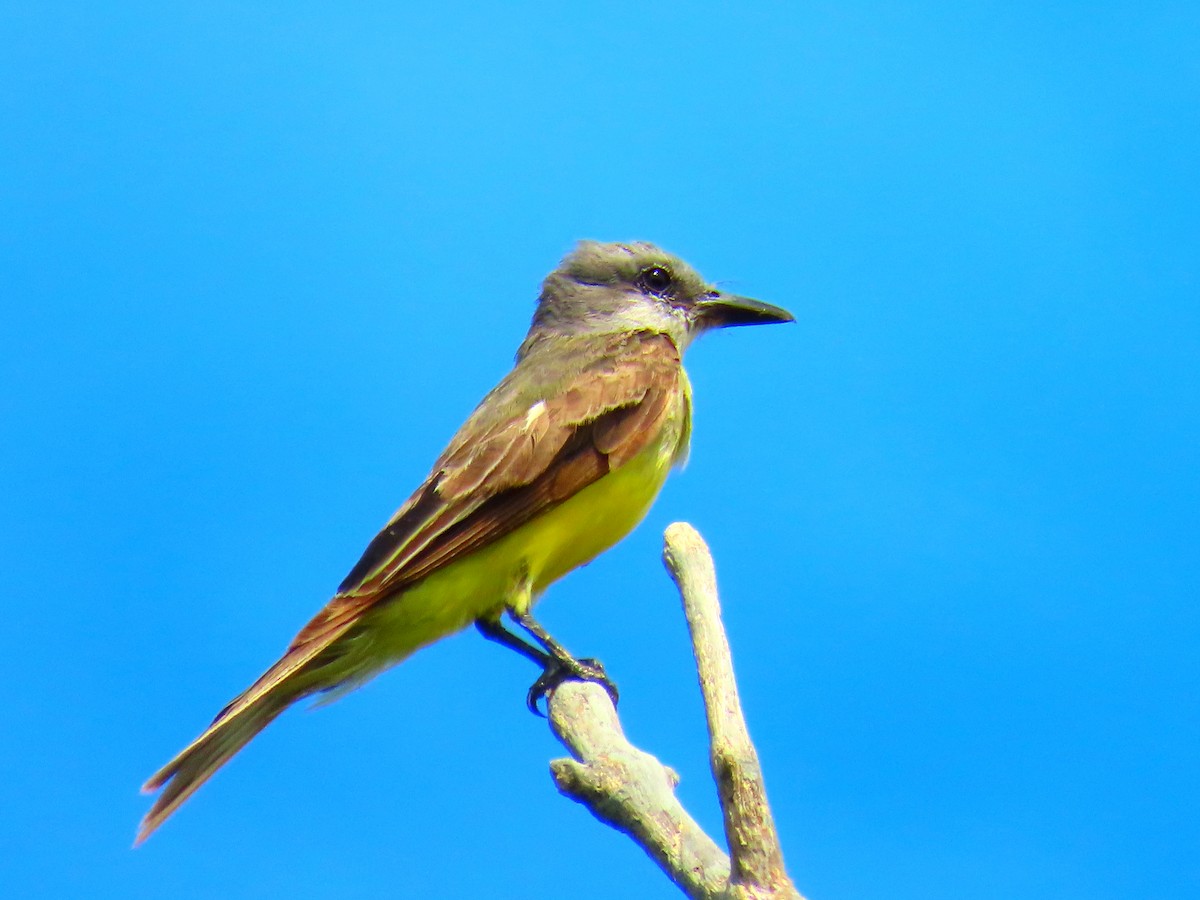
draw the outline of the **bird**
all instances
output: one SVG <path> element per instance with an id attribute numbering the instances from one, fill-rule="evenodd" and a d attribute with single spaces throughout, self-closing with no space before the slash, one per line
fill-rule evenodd
<path id="1" fill-rule="evenodd" d="M 160 792 L 140 824 L 135 845 L 144 841 L 226 762 L 294 702 L 322 693 L 334 699 L 435 641 L 474 624 L 484 637 L 510 647 L 543 667 L 525 699 L 531 710 L 567 677 L 597 681 L 617 700 L 616 687 L 598 660 L 573 658 L 530 614 L 547 585 L 618 543 L 645 516 L 672 468 L 685 460 L 691 436 L 691 389 L 682 356 L 696 335 L 717 328 L 795 321 L 786 309 L 717 289 L 684 261 L 647 242 L 609 243 L 582 240 L 543 281 L 529 330 L 518 350 L 513 369 L 482 400 L 437 459 L 427 477 L 370 542 L 328 603 L 301 629 L 279 659 L 217 714 L 211 725 L 145 782 L 143 793 Z M 504 626 L 506 616 L 528 639 Z"/>

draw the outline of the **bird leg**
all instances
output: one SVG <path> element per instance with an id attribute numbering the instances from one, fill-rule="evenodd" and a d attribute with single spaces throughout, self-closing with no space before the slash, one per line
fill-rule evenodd
<path id="1" fill-rule="evenodd" d="M 546 650 L 547 658 L 543 672 L 530 688 L 527 697 L 527 705 L 536 715 L 542 715 L 537 706 L 538 699 L 545 697 L 565 680 L 574 679 L 595 682 L 603 686 L 615 705 L 618 701 L 619 693 L 615 684 L 610 678 L 601 662 L 593 658 L 575 659 L 568 651 L 552 638 L 544 628 L 527 612 L 519 612 L 509 607 L 508 612 L 511 618 L 537 641 Z"/>
<path id="2" fill-rule="evenodd" d="M 527 613 L 522 613 L 508 606 L 508 615 L 544 649 L 539 649 L 504 627 L 499 617 L 476 619 L 476 628 L 484 637 L 508 647 L 543 667 L 543 671 L 528 690 L 526 699 L 527 707 L 536 715 L 545 717 L 538 706 L 538 700 L 544 698 L 564 681 L 572 679 L 593 681 L 603 686 L 615 705 L 619 696 L 617 687 L 607 674 L 601 661 L 590 658 L 576 659 Z"/>
<path id="3" fill-rule="evenodd" d="M 505 628 L 498 615 L 494 617 L 481 617 L 475 621 L 476 628 L 483 637 L 515 651 L 530 660 L 543 667 L 549 664 L 550 658 L 548 654 L 524 640 L 518 635 Z"/>

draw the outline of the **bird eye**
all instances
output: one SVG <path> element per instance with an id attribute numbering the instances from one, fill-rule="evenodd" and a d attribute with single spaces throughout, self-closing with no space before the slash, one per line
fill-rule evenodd
<path id="1" fill-rule="evenodd" d="M 652 293 L 661 294 L 667 291 L 672 286 L 672 275 L 665 267 L 655 266 L 643 270 L 640 276 L 640 280 L 642 287 Z"/>

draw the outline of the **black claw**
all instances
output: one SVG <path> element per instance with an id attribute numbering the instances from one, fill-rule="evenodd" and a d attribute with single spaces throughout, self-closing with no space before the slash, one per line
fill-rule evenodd
<path id="1" fill-rule="evenodd" d="M 546 671 L 541 674 L 530 687 L 527 693 L 526 702 L 527 707 L 536 717 L 547 718 L 546 714 L 540 709 L 538 702 L 541 698 L 546 698 L 555 685 L 551 683 Z"/>
<path id="2" fill-rule="evenodd" d="M 601 685 L 609 695 L 614 705 L 618 703 L 619 693 L 616 685 L 609 677 L 602 663 L 594 658 L 563 660 L 551 657 L 548 661 L 544 670 L 527 691 L 526 703 L 531 712 L 544 719 L 545 715 L 539 707 L 538 701 L 549 697 L 550 693 L 565 681 L 572 680 L 592 681 Z"/>

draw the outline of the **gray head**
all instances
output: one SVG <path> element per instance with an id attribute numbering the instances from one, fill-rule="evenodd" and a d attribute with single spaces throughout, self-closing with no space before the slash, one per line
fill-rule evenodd
<path id="1" fill-rule="evenodd" d="M 648 243 L 605 243 L 582 240 L 545 279 L 530 330 L 518 356 L 542 340 L 564 335 L 618 332 L 647 329 L 667 333 L 683 350 L 695 335 L 709 328 L 794 321 L 793 316 L 785 310 L 755 300 L 721 292 L 680 259 Z"/>

